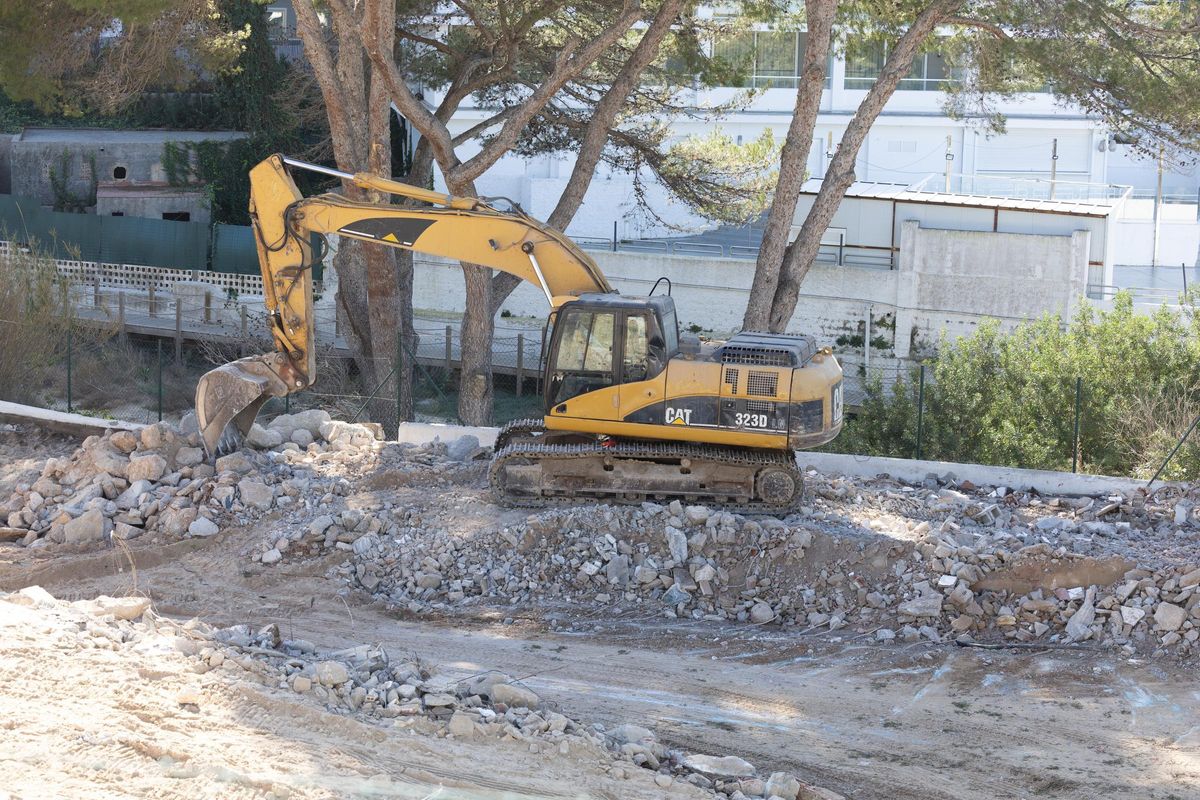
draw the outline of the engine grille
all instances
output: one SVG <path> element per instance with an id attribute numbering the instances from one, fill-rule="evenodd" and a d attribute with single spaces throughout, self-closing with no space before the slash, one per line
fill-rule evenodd
<path id="1" fill-rule="evenodd" d="M 732 363 L 756 366 L 793 366 L 794 357 L 789 351 L 750 346 L 740 346 L 734 343 L 728 343 L 722 347 L 720 355 L 722 362 L 727 364 Z"/>
<path id="2" fill-rule="evenodd" d="M 746 393 L 750 395 L 774 397 L 777 393 L 778 385 L 778 374 L 754 371 L 750 371 L 748 375 L 747 388 Z"/>
<path id="3" fill-rule="evenodd" d="M 738 392 L 739 372 L 737 369 L 731 368 L 726 368 L 724 371 L 724 383 L 730 387 L 732 393 L 736 394 Z"/>

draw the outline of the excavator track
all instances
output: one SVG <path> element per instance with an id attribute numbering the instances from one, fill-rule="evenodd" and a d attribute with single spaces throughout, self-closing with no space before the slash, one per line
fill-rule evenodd
<path id="1" fill-rule="evenodd" d="M 561 444 L 511 441 L 496 451 L 489 472 L 489 481 L 496 500 L 509 505 L 529 507 L 552 507 L 590 499 L 625 504 L 678 500 L 743 513 L 783 515 L 796 511 L 802 500 L 803 478 L 791 451 L 754 450 L 701 444 L 623 440 L 605 442 Z"/>
<path id="2" fill-rule="evenodd" d="M 531 440 L 545 432 L 544 421 L 540 418 L 526 418 L 511 421 L 503 426 L 497 434 L 493 452 L 499 452 L 515 440 Z"/>

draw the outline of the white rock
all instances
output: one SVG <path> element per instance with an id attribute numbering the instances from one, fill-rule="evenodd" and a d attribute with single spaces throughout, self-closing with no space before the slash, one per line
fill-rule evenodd
<path id="1" fill-rule="evenodd" d="M 750 620 L 757 624 L 762 624 L 767 623 L 775 619 L 775 613 L 770 605 L 764 602 L 760 601 L 753 605 L 750 611 Z"/>
<path id="2" fill-rule="evenodd" d="M 481 450 L 479 441 L 477 437 L 469 434 L 465 434 L 447 445 L 447 455 L 450 459 L 455 461 L 464 462 L 472 458 Z"/>
<path id="3" fill-rule="evenodd" d="M 251 427 L 251 429 L 245 440 L 247 444 L 258 449 L 270 449 L 278 446 L 283 443 L 284 439 L 283 434 L 278 430 L 271 428 L 265 428 L 255 422 Z"/>
<path id="4" fill-rule="evenodd" d="M 239 452 L 235 452 L 217 459 L 216 461 L 215 468 L 218 473 L 228 471 L 245 474 L 249 472 L 253 469 L 253 465 L 249 459 L 243 454 Z"/>
<path id="5" fill-rule="evenodd" d="M 458 738 L 471 738 L 475 732 L 475 722 L 472 715 L 461 711 L 455 711 L 450 718 L 448 725 L 448 732 Z"/>
<path id="6" fill-rule="evenodd" d="M 317 663 L 315 667 L 315 675 L 317 680 L 321 685 L 329 687 L 339 685 L 349 680 L 349 672 L 345 664 L 335 661 L 323 661 Z"/>
<path id="7" fill-rule="evenodd" d="M 271 564 L 280 561 L 282 557 L 280 550 L 276 548 L 272 548 L 264 553 L 261 558 L 261 563 L 266 564 Z"/>
<path id="8" fill-rule="evenodd" d="M 1176 631 L 1182 627 L 1187 617 L 1187 611 L 1183 608 L 1170 602 L 1162 602 L 1155 608 L 1154 617 L 1157 629 L 1165 631 Z"/>
<path id="9" fill-rule="evenodd" d="M 918 617 L 936 617 L 941 614 L 942 602 L 942 596 L 937 594 L 927 594 L 900 604 L 897 610 L 898 614 L 905 616 Z"/>
<path id="10" fill-rule="evenodd" d="M 203 462 L 204 458 L 204 454 L 202 449 L 197 447 L 180 447 L 176 454 L 175 460 L 176 466 L 183 467 L 194 466 Z"/>
<path id="11" fill-rule="evenodd" d="M 1089 587 L 1086 591 L 1085 600 L 1078 610 L 1071 616 L 1066 625 L 1066 633 L 1070 641 L 1080 641 L 1087 638 L 1090 633 L 1090 627 L 1095 619 L 1095 608 L 1094 603 L 1095 591 L 1094 587 Z"/>
<path id="12" fill-rule="evenodd" d="M 510 707 L 521 707 L 536 709 L 540 703 L 540 699 L 536 693 L 519 685 L 501 683 L 493 686 L 491 690 L 491 697 L 494 702 L 504 704 Z"/>
<path id="13" fill-rule="evenodd" d="M 219 532 L 219 528 L 215 522 L 204 517 L 197 517 L 187 528 L 189 534 L 193 536 L 204 537 L 212 536 Z"/>
<path id="14" fill-rule="evenodd" d="M 686 562 L 688 550 L 688 544 L 686 535 L 676 527 L 668 525 L 665 530 L 668 546 L 673 560 L 679 564 Z"/>
<path id="15" fill-rule="evenodd" d="M 139 481 L 157 481 L 167 470 L 167 459 L 154 452 L 147 456 L 137 456 L 130 459 L 130 464 L 126 469 L 126 477 L 130 482 Z"/>
<path id="16" fill-rule="evenodd" d="M 239 481 L 238 486 L 242 502 L 249 506 L 262 510 L 270 509 L 274 502 L 274 492 L 272 488 L 264 483 L 248 477 Z"/>
<path id="17" fill-rule="evenodd" d="M 104 516 L 100 509 L 95 508 L 66 523 L 63 528 L 64 542 L 69 543 L 81 543 L 99 541 L 111 530 L 111 521 Z"/>
<path id="18" fill-rule="evenodd" d="M 684 765 L 693 770 L 700 773 L 720 777 L 733 778 L 750 777 L 756 772 L 753 765 L 739 757 L 733 756 L 718 757 L 698 754 L 690 754 L 684 760 Z"/>
<path id="19" fill-rule="evenodd" d="M 1135 626 L 1146 616 L 1146 611 L 1141 608 L 1133 606 L 1122 605 L 1120 609 L 1122 621 L 1126 625 Z"/>
<path id="20" fill-rule="evenodd" d="M 302 448 L 307 448 L 315 439 L 312 433 L 306 428 L 301 427 L 295 429 L 290 436 L 290 441 Z"/>
<path id="21" fill-rule="evenodd" d="M 151 604 L 150 598 L 128 597 L 117 598 L 101 595 L 90 601 L 81 601 L 80 605 L 93 614 L 97 616 L 111 615 L 117 619 L 126 620 L 134 620 L 142 616 Z"/>
<path id="22" fill-rule="evenodd" d="M 765 786 L 765 794 L 769 797 L 778 797 L 784 800 L 796 800 L 801 788 L 800 782 L 791 774 L 783 772 L 774 772 L 768 779 Z"/>

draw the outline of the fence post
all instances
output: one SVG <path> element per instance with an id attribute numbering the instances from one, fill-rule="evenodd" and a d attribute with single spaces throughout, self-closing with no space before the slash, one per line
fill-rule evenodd
<path id="1" fill-rule="evenodd" d="M 402 384 L 403 362 L 403 326 L 399 326 L 396 337 L 395 360 L 393 369 L 395 382 L 396 424 L 396 440 L 400 439 L 400 428 L 403 419 L 402 410 Z"/>
<path id="2" fill-rule="evenodd" d="M 618 248 L 617 241 L 617 228 L 618 224 L 616 219 L 613 222 L 612 247 L 612 251 L 616 252 Z"/>
<path id="3" fill-rule="evenodd" d="M 1073 439 L 1072 468 L 1072 473 L 1077 472 L 1079 449 L 1080 417 L 1081 405 L 1082 378 L 1078 376 L 1076 380 L 1075 393 L 1074 428 Z"/>
<path id="4" fill-rule="evenodd" d="M 99 309 L 101 305 L 101 284 L 99 275 L 95 275 L 93 283 L 93 304 L 94 308 Z"/>
<path id="5" fill-rule="evenodd" d="M 211 324 L 212 320 L 212 299 L 211 290 L 206 290 L 204 302 L 205 305 L 204 310 L 204 320 L 205 324 Z"/>
<path id="6" fill-rule="evenodd" d="M 163 417 L 163 366 L 162 339 L 158 337 L 157 342 L 157 411 L 158 421 L 161 422 Z"/>
<path id="7" fill-rule="evenodd" d="M 241 335 L 244 339 L 247 334 L 248 327 L 247 312 L 247 308 L 245 304 L 240 304 L 240 325 Z"/>
<path id="8" fill-rule="evenodd" d="M 447 384 L 450 380 L 452 365 L 452 337 L 453 333 L 451 325 L 446 325 L 445 330 L 444 365 L 446 374 L 446 378 Z"/>
<path id="9" fill-rule="evenodd" d="M 150 282 L 148 289 L 148 293 L 149 297 L 148 302 L 148 313 L 151 318 L 156 317 L 156 292 L 154 283 Z"/>
<path id="10" fill-rule="evenodd" d="M 68 321 L 67 336 L 67 384 L 66 388 L 67 394 L 67 410 L 69 413 L 73 411 L 72 382 L 73 339 L 72 334 L 73 327 L 69 319 Z"/>
<path id="11" fill-rule="evenodd" d="M 517 338 L 516 369 L 516 396 L 521 397 L 523 393 L 524 365 L 524 333 L 518 333 Z"/>
<path id="12" fill-rule="evenodd" d="M 120 333 L 123 337 L 127 335 L 126 314 L 125 294 L 123 291 L 118 293 L 118 316 Z"/>
<path id="13" fill-rule="evenodd" d="M 181 363 L 182 355 L 182 299 L 176 299 L 175 304 L 175 359 L 177 363 Z"/>
<path id="14" fill-rule="evenodd" d="M 923 406 L 925 387 L 925 364 L 920 365 L 919 378 L 918 413 L 917 424 L 916 447 L 916 459 L 921 461 L 922 457 L 923 417 Z"/>

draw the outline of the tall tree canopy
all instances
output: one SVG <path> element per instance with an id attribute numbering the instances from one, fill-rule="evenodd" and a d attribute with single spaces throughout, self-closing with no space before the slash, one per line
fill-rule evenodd
<path id="1" fill-rule="evenodd" d="M 996 97 L 1017 94 L 1048 83 L 1059 98 L 1137 139 L 1140 147 L 1149 151 L 1162 146 L 1185 152 L 1200 148 L 1200 4 L 1165 0 L 1064 0 L 1052 3 L 1036 0 L 806 0 L 803 14 L 811 33 L 793 119 L 783 146 L 780 170 L 743 326 L 748 329 L 784 331 L 794 312 L 802 282 L 814 263 L 822 236 L 855 176 L 854 163 L 871 127 L 909 69 L 915 55 L 936 42 L 966 78 L 948 97 L 949 112 L 970 115 L 996 126 L 1003 123 L 992 111 Z M 794 242 L 787 241 L 812 143 L 821 86 L 824 82 L 829 49 L 864 40 L 887 42 L 887 60 L 845 129 L 814 202 Z M 797 4 L 783 3 L 785 13 Z"/>

